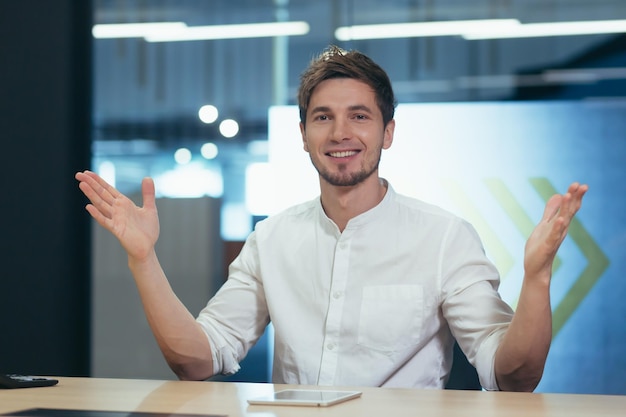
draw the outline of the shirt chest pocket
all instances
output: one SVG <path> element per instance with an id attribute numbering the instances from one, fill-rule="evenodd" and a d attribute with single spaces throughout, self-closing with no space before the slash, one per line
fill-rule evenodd
<path id="1" fill-rule="evenodd" d="M 391 352 L 403 349 L 418 342 L 422 326 L 424 310 L 423 289 L 421 285 L 387 285 L 385 286 L 371 286 L 363 288 L 363 294 L 359 321 L 358 344 L 365 347 L 378 350 Z"/>

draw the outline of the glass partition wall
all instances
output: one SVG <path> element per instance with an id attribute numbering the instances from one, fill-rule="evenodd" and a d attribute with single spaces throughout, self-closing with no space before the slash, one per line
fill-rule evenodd
<path id="1" fill-rule="evenodd" d="M 625 327 L 607 317 L 626 317 L 625 307 L 619 307 L 626 285 L 615 274 L 623 262 L 618 243 L 625 241 L 624 200 L 611 200 L 618 226 L 606 227 L 599 212 L 617 186 L 622 192 L 626 99 L 626 3 L 620 0 L 415 0 L 409 1 L 303 0 L 148 0 L 138 1 L 94 0 L 94 87 L 93 168 L 130 196 L 137 197 L 142 176 L 155 177 L 158 198 L 203 201 L 188 209 L 195 214 L 202 203 L 208 219 L 186 218 L 181 222 L 202 224 L 211 230 L 172 231 L 181 240 L 196 232 L 204 237 L 191 250 L 190 260 L 209 258 L 210 267 L 194 260 L 211 284 L 178 283 L 183 292 L 201 284 L 206 300 L 225 278 L 226 265 L 258 220 L 282 208 L 276 195 L 293 195 L 293 178 L 302 179 L 315 195 L 316 174 L 310 170 L 296 176 L 288 160 L 309 168 L 301 144 L 293 109 L 300 74 L 312 58 L 330 44 L 367 53 L 389 72 L 400 106 L 398 112 L 404 123 L 396 138 L 408 171 L 395 172 L 391 163 L 381 165 L 381 175 L 388 175 L 402 192 L 436 202 L 473 221 L 485 241 L 486 249 L 503 274 L 503 287 L 514 306 L 519 283 L 523 242 L 527 233 L 520 211 L 535 223 L 540 216 L 545 194 L 554 189 L 561 192 L 570 180 L 589 182 L 592 188 L 574 239 L 566 240 L 554 290 L 555 336 L 541 391 L 626 393 L 626 385 L 615 377 L 626 370 L 624 350 L 626 331 L 611 332 L 613 326 Z M 238 379 L 267 380 L 271 371 L 271 337 L 269 333 L 248 357 Z M 107 301 L 96 292 L 95 341 L 114 337 L 120 326 L 107 322 Z M 124 356 L 122 347 L 108 342 L 106 352 L 94 352 L 95 374 L 115 377 L 123 372 L 106 368 L 105 361 Z M 142 367 L 125 366 L 131 376 L 145 376 L 158 358 L 158 352 Z M 114 290 L 110 280 L 105 272 L 93 272 L 103 282 L 94 286 L 103 295 Z M 96 245 L 96 264 L 105 270 L 110 262 L 97 262 L 108 250 Z M 168 275 L 189 273 L 172 259 Z M 591 328 L 594 336 L 588 349 L 579 345 Z M 163 253 L 177 250 L 178 242 L 161 243 Z M 517 212 L 507 211 L 507 196 L 520 207 Z M 139 317 L 134 324 L 150 339 Z M 622 372 L 616 372 L 604 357 L 609 357 Z M 172 376 L 165 369 L 153 376 Z"/>

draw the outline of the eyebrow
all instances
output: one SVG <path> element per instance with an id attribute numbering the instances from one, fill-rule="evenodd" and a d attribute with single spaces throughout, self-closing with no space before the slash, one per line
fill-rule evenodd
<path id="1" fill-rule="evenodd" d="M 365 105 L 360 104 L 358 105 L 352 105 L 348 107 L 349 112 L 350 111 L 364 111 L 371 114 L 373 112 L 369 107 Z M 310 114 L 321 112 L 330 112 L 331 108 L 327 106 L 318 106 L 310 110 Z"/>
<path id="2" fill-rule="evenodd" d="M 330 110 L 330 108 L 326 106 L 318 106 L 310 110 L 310 113 L 325 112 L 329 112 Z"/>

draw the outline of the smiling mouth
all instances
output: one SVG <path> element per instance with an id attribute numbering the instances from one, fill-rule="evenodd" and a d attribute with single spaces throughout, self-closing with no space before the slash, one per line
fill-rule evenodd
<path id="1" fill-rule="evenodd" d="M 334 158 L 343 158 L 355 155 L 359 152 L 357 151 L 342 151 L 338 152 L 329 152 L 328 155 Z"/>

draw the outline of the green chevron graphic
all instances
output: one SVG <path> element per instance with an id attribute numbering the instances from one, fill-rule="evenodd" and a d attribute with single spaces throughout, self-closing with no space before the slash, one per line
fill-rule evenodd
<path id="1" fill-rule="evenodd" d="M 442 180 L 444 187 L 455 204 L 462 209 L 464 213 L 463 217 L 474 226 L 479 233 L 485 246 L 493 258 L 493 262 L 497 267 L 502 278 L 506 277 L 512 268 L 515 262 L 514 258 L 507 250 L 505 246 L 486 220 L 480 213 L 479 209 L 472 203 L 471 199 L 456 182 L 449 180 Z"/>
<path id="2" fill-rule="evenodd" d="M 557 335 L 567 321 L 590 291 L 609 265 L 609 260 L 591 236 L 582 225 L 578 219 L 574 218 L 570 224 L 568 235 L 579 248 L 588 262 L 587 266 L 578 277 L 565 296 L 553 310 L 553 338 Z M 463 215 L 479 232 L 485 246 L 490 253 L 503 279 L 508 275 L 515 261 L 515 257 L 508 252 L 503 243 L 473 203 L 471 199 L 454 180 L 441 180 L 444 187 L 455 204 L 463 210 Z M 504 183 L 500 179 L 489 178 L 484 181 L 490 192 L 523 237 L 527 239 L 536 225 Z M 552 195 L 559 193 L 546 178 L 532 178 L 528 180 L 535 190 L 546 203 Z M 552 270 L 556 272 L 562 264 L 562 260 L 557 255 Z"/>

